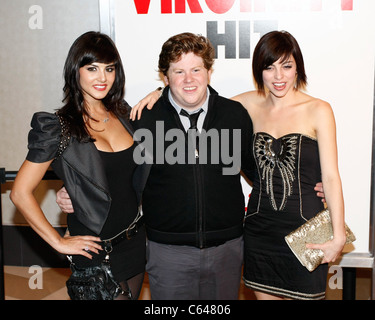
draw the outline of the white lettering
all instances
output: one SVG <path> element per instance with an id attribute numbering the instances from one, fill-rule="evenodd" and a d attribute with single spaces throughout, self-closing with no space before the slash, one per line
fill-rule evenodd
<path id="1" fill-rule="evenodd" d="M 337 289 L 341 290 L 343 287 L 343 273 L 342 268 L 336 265 L 332 265 L 329 269 L 329 274 L 333 273 L 333 275 L 329 278 L 329 282 L 328 284 L 330 289 L 334 290 Z"/>
<path id="2" fill-rule="evenodd" d="M 144 314 L 151 315 L 171 315 L 173 319 L 175 317 L 178 311 L 178 307 L 162 307 L 154 306 L 154 304 L 151 304 L 151 307 L 146 307 L 144 313 Z"/>
<path id="3" fill-rule="evenodd" d="M 31 276 L 28 283 L 29 284 L 29 288 L 33 290 L 36 289 L 43 289 L 43 271 L 41 267 L 37 265 L 34 265 L 30 267 L 28 273 L 33 273 L 35 274 Z"/>
<path id="4" fill-rule="evenodd" d="M 33 14 L 29 19 L 29 20 L 28 24 L 30 29 L 43 29 L 43 11 L 41 6 L 37 5 L 32 5 L 29 9 L 29 14 Z"/>

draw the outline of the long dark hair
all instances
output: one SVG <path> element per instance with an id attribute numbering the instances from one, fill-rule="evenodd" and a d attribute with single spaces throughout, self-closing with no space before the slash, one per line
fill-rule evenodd
<path id="1" fill-rule="evenodd" d="M 122 116 L 126 115 L 127 110 L 124 103 L 125 75 L 119 53 L 110 37 L 99 32 L 90 31 L 77 38 L 70 48 L 64 67 L 64 76 L 65 84 L 63 89 L 64 95 L 63 102 L 66 104 L 57 112 L 66 119 L 72 136 L 83 142 L 92 141 L 84 123 L 83 116 L 90 117 L 83 102 L 84 100 L 80 83 L 79 69 L 84 66 L 91 63 L 96 62 L 108 64 L 113 63 L 115 67 L 115 80 L 111 89 L 102 101 L 107 109 L 118 116 Z"/>

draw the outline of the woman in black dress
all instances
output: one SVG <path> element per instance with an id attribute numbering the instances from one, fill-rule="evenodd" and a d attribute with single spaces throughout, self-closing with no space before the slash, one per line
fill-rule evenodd
<path id="1" fill-rule="evenodd" d="M 258 299 L 323 299 L 325 294 L 328 267 L 326 262 L 333 262 L 340 254 L 345 243 L 344 206 L 340 176 L 338 171 L 335 121 L 331 106 L 326 102 L 307 95 L 302 91 L 306 84 L 306 79 L 302 54 L 294 37 L 287 32 L 275 31 L 262 36 L 253 53 L 253 74 L 257 87 L 256 91 L 246 92 L 233 98 L 242 103 L 251 116 L 254 127 L 254 136 L 252 149 L 257 165 L 257 172 L 248 206 L 244 234 L 245 252 L 244 279 L 246 285 L 254 290 Z M 323 264 L 311 273 L 303 267 L 286 244 L 284 237 L 322 210 L 323 204 L 314 192 L 314 186 L 319 180 L 323 182 L 326 201 L 331 213 L 334 235 L 333 239 L 323 244 L 308 244 L 309 248 L 320 249 L 324 252 Z"/>
<path id="2" fill-rule="evenodd" d="M 125 77 L 120 57 L 114 44 L 108 36 L 97 32 L 87 32 L 78 38 L 71 47 L 66 60 L 64 70 L 65 83 L 64 90 L 64 106 L 55 113 L 39 112 L 33 115 L 29 137 L 29 152 L 16 177 L 11 195 L 11 199 L 35 231 L 58 252 L 72 256 L 76 267 L 83 268 L 100 264 L 106 253 L 101 244 L 101 240 L 112 238 L 132 225 L 131 235 L 113 246 L 109 259 L 113 275 L 125 291 L 129 286 L 133 300 L 138 297 L 143 281 L 145 262 L 145 232 L 138 211 L 141 190 L 133 189 L 133 177 L 143 168 L 134 164 L 133 155 L 134 143 L 132 135 L 132 128 L 128 120 L 129 106 L 123 101 L 124 93 Z M 50 165 L 62 180 L 73 202 L 74 212 L 68 216 L 68 234 L 62 238 L 48 221 L 36 200 L 33 193 Z M 115 299 L 129 299 L 127 295 L 119 294 Z"/>

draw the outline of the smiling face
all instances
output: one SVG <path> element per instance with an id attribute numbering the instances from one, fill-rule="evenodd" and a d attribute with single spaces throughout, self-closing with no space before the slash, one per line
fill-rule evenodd
<path id="1" fill-rule="evenodd" d="M 104 99 L 112 87 L 116 77 L 115 66 L 112 64 L 106 64 L 95 62 L 84 66 L 79 69 L 80 80 L 80 84 L 82 91 L 83 96 L 86 103 L 91 104 L 100 100 Z"/>
<path id="2" fill-rule="evenodd" d="M 263 78 L 263 82 L 265 86 L 270 92 L 272 94 L 277 97 L 283 97 L 294 88 L 296 80 L 297 69 L 295 60 L 293 56 L 291 56 L 286 59 L 281 58 L 276 61 L 265 69 L 262 74 Z"/>
<path id="3" fill-rule="evenodd" d="M 192 111 L 197 109 L 202 106 L 207 97 L 207 87 L 209 83 L 212 71 L 205 68 L 203 59 L 192 52 L 186 54 L 182 54 L 180 59 L 178 61 L 170 63 L 170 66 L 166 76 L 164 76 L 165 83 L 169 84 L 172 96 L 175 101 L 180 107 L 188 109 Z"/>

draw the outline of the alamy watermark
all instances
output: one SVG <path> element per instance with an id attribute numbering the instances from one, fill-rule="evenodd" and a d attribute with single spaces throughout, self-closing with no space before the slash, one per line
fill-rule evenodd
<path id="1" fill-rule="evenodd" d="M 38 289 L 43 289 L 43 270 L 41 266 L 37 265 L 32 265 L 34 266 L 30 266 L 29 269 L 28 273 L 33 275 L 30 276 L 30 277 L 28 282 L 29 288 L 33 290 Z"/>
<path id="2" fill-rule="evenodd" d="M 342 267 L 336 265 L 332 265 L 329 268 L 328 274 L 333 274 L 329 277 L 328 286 L 331 290 L 343 290 L 343 274 Z M 32 274 L 28 281 L 28 285 L 31 290 L 43 289 L 43 270 L 41 266 L 37 265 L 33 265 L 29 267 L 28 274 Z"/>
<path id="3" fill-rule="evenodd" d="M 33 5 L 29 7 L 28 13 L 31 14 L 30 19 L 29 17 L 28 24 L 29 28 L 34 30 L 37 29 L 43 29 L 43 10 L 41 6 L 37 5 Z"/>
<path id="4" fill-rule="evenodd" d="M 341 267 L 337 265 L 333 265 L 329 267 L 329 269 L 328 273 L 333 275 L 329 277 L 328 286 L 331 290 L 335 290 L 337 289 L 342 290 L 343 288 L 343 272 L 342 267 Z"/>
<path id="5" fill-rule="evenodd" d="M 165 132 L 163 121 L 156 121 L 155 137 L 149 129 L 138 129 L 134 134 L 134 140 L 141 142 L 135 149 L 133 155 L 134 161 L 139 165 L 144 163 L 151 164 L 197 164 L 222 164 L 226 166 L 222 170 L 222 175 L 234 175 L 239 173 L 241 166 L 241 129 L 211 129 L 207 131 L 203 129 L 200 133 L 195 129 L 189 129 L 187 135 L 182 129 L 171 129 Z"/>

